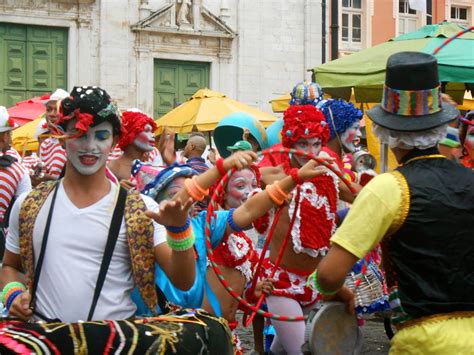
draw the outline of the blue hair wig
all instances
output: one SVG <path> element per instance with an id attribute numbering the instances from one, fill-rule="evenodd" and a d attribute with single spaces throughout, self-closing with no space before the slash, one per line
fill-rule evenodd
<path id="1" fill-rule="evenodd" d="M 356 122 L 360 120 L 363 116 L 362 111 L 356 108 L 352 103 L 345 101 L 341 99 L 333 99 L 331 100 L 327 100 L 320 108 L 324 115 L 329 126 L 330 130 L 330 140 L 336 137 L 336 133 L 340 134 L 344 132 Z"/>

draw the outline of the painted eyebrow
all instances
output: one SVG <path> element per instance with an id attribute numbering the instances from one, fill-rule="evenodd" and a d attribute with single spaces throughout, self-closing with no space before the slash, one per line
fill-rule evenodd
<path id="1" fill-rule="evenodd" d="M 236 178 L 232 181 L 236 182 L 240 182 L 242 179 L 244 182 L 248 180 L 244 177 L 239 177 L 237 178 Z"/>

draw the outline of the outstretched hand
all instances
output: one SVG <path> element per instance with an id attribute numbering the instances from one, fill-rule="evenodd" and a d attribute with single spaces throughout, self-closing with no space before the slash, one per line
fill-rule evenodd
<path id="1" fill-rule="evenodd" d="M 302 180 L 306 180 L 319 176 L 326 174 L 329 170 L 324 166 L 320 165 L 317 161 L 313 160 L 309 160 L 304 166 L 299 169 L 298 173 L 298 177 Z M 329 163 L 331 163 L 335 160 L 332 158 L 322 158 Z"/>
<path id="2" fill-rule="evenodd" d="M 183 204 L 180 199 L 174 200 L 166 200 L 161 202 L 159 208 L 153 212 L 149 210 L 145 212 L 146 216 L 153 219 L 156 222 L 162 225 L 167 226 L 180 227 L 185 225 L 188 217 L 189 217 L 189 211 L 194 201 L 190 198 Z"/>
<path id="3" fill-rule="evenodd" d="M 229 170 L 233 168 L 240 170 L 244 169 L 250 166 L 257 158 L 256 152 L 248 151 L 239 151 L 226 158 L 223 163 L 224 170 Z"/>

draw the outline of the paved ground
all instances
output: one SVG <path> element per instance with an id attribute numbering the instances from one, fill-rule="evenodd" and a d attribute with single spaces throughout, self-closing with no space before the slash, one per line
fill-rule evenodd
<path id="1" fill-rule="evenodd" d="M 363 329 L 364 341 L 361 354 L 388 354 L 389 346 L 389 341 L 385 333 L 382 319 L 380 318 L 372 317 L 366 321 L 366 323 Z M 240 326 L 238 329 L 238 333 L 244 348 L 248 354 L 253 350 L 253 338 L 252 327 L 244 328 Z"/>

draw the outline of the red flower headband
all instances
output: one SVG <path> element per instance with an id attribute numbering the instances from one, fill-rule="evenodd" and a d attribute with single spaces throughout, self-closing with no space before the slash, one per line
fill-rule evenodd
<path id="1" fill-rule="evenodd" d="M 122 129 L 123 133 L 118 143 L 119 149 L 123 150 L 132 143 L 138 134 L 144 131 L 147 124 L 150 124 L 153 132 L 158 128 L 155 122 L 152 118 L 141 112 L 131 111 L 126 111 L 122 113 Z"/>
<path id="2" fill-rule="evenodd" d="M 281 133 L 282 139 L 282 143 L 284 147 L 290 148 L 301 138 L 307 139 L 317 137 L 321 138 L 323 146 L 329 139 L 330 132 L 323 113 L 318 109 L 311 105 L 292 105 L 285 111 L 283 119 L 284 123 Z"/>
<path id="3" fill-rule="evenodd" d="M 71 115 L 65 116 L 63 112 L 62 106 L 60 106 L 59 117 L 54 126 L 56 129 L 58 125 L 62 125 L 67 121 L 73 118 L 77 120 L 75 126 L 75 127 L 78 132 L 73 136 L 67 138 L 75 138 L 79 137 L 83 135 L 88 131 L 90 126 L 93 122 L 94 118 L 92 114 L 86 113 L 82 113 L 79 109 L 75 109 Z M 61 129 L 58 130 L 61 131 Z"/>

